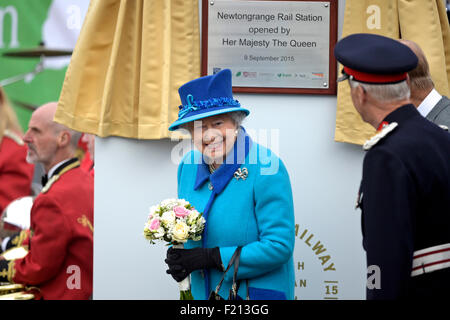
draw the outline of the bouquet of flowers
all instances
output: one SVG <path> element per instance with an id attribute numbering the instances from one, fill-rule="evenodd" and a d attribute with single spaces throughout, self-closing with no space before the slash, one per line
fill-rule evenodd
<path id="1" fill-rule="evenodd" d="M 205 220 L 201 213 L 191 206 L 191 204 L 183 199 L 166 199 L 157 205 L 151 206 L 149 216 L 144 228 L 144 237 L 154 244 L 156 240 L 164 241 L 176 248 L 184 248 L 183 244 L 188 240 L 199 241 L 205 225 Z M 180 290 L 180 300 L 193 300 L 190 288 L 190 279 L 188 277 L 179 282 Z"/>

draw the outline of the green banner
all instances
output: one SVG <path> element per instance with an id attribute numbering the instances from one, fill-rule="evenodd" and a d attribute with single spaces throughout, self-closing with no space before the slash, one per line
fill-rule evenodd
<path id="1" fill-rule="evenodd" d="M 60 56 L 50 56 L 50 52 L 60 51 L 71 52 L 75 45 L 89 2 L 88 0 L 0 0 L 0 81 L 18 116 L 22 128 L 26 130 L 32 111 L 29 109 L 51 101 L 58 101 L 68 64 L 70 60 L 70 55 Z M 42 65 L 42 71 L 35 74 L 29 74 L 34 70 Z M 33 56 L 32 52 L 44 52 L 44 55 Z M 24 78 L 14 83 L 14 79 Z M 29 75 L 23 77 L 24 73 Z M 21 57 L 17 53 L 22 53 Z"/>

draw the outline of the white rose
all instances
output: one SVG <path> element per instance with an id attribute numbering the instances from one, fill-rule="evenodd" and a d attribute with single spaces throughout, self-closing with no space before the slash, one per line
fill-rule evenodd
<path id="1" fill-rule="evenodd" d="M 157 239 L 159 239 L 163 237 L 165 233 L 165 231 L 163 227 L 159 227 L 156 231 L 156 233 L 154 233 L 154 237 Z"/>
<path id="2" fill-rule="evenodd" d="M 178 199 L 178 205 L 181 206 L 185 207 L 190 203 L 186 201 L 187 200 L 182 199 Z"/>
<path id="3" fill-rule="evenodd" d="M 173 198 L 169 198 L 171 199 L 167 199 L 162 202 L 161 201 L 161 206 L 164 207 L 168 208 L 170 210 L 174 208 L 174 207 L 178 205 L 178 200 Z"/>
<path id="4" fill-rule="evenodd" d="M 187 241 L 187 238 L 189 234 L 189 227 L 185 222 L 181 221 L 180 221 L 175 224 L 175 225 L 172 232 L 172 237 L 174 241 L 181 242 L 183 243 Z"/>
<path id="5" fill-rule="evenodd" d="M 200 214 L 198 211 L 194 210 L 193 209 L 189 215 L 188 215 L 187 219 L 187 223 L 192 226 L 194 223 L 195 225 L 195 223 L 198 218 Z"/>
<path id="6" fill-rule="evenodd" d="M 169 227 L 175 223 L 175 221 L 176 217 L 174 212 L 172 211 L 167 211 L 163 213 L 160 220 L 164 226 Z"/>

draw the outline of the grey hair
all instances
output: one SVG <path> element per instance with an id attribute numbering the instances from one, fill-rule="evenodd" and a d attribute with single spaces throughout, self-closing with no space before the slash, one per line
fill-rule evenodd
<path id="1" fill-rule="evenodd" d="M 381 102 L 396 101 L 408 99 L 410 98 L 410 89 L 406 80 L 398 83 L 390 84 L 371 84 L 363 83 L 349 78 L 349 83 L 352 89 L 360 86 L 374 98 Z"/>
<path id="2" fill-rule="evenodd" d="M 247 115 L 245 112 L 241 111 L 236 111 L 229 113 L 229 115 L 235 124 L 237 128 L 239 128 L 246 117 Z"/>
<path id="3" fill-rule="evenodd" d="M 72 148 L 76 149 L 78 146 L 79 140 L 81 139 L 82 133 L 79 132 L 71 129 L 68 129 L 69 133 L 70 131 L 71 138 L 70 143 L 72 147 Z"/>
<path id="4" fill-rule="evenodd" d="M 82 135 L 82 133 L 69 128 L 64 125 L 54 122 L 53 123 L 54 131 L 56 134 L 61 132 L 63 131 L 67 131 L 70 135 L 70 147 L 74 150 L 76 150 L 78 146 L 79 141 Z"/>

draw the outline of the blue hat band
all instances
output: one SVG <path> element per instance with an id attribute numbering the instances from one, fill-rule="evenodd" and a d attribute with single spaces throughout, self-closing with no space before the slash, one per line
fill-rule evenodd
<path id="1" fill-rule="evenodd" d="M 240 104 L 238 101 L 228 97 L 212 98 L 207 100 L 199 101 L 194 101 L 193 96 L 189 94 L 186 99 L 187 101 L 187 105 L 179 106 L 179 111 L 178 115 L 180 120 L 187 115 L 192 116 L 202 113 L 209 110 L 208 109 L 214 108 L 214 110 L 219 110 L 225 108 L 234 107 L 239 108 Z"/>

